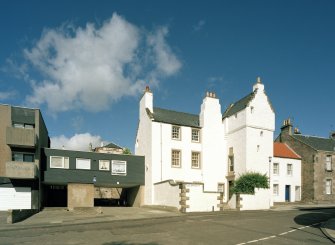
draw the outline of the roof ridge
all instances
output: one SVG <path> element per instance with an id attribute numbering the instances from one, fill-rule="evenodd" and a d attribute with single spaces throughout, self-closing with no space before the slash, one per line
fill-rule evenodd
<path id="1" fill-rule="evenodd" d="M 293 134 L 293 136 L 297 136 L 310 137 L 322 139 L 331 140 L 330 138 L 323 137 L 319 136 L 307 135 L 297 134 Z"/>

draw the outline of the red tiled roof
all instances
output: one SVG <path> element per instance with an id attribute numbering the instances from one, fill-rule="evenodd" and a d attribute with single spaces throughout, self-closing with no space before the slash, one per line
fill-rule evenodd
<path id="1" fill-rule="evenodd" d="M 284 143 L 274 142 L 274 157 L 292 158 L 293 159 L 301 159 L 301 157 L 296 153 L 287 145 Z"/>

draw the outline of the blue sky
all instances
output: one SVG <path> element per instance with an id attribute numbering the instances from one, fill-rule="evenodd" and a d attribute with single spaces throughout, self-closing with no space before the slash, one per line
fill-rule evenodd
<path id="1" fill-rule="evenodd" d="M 154 94 L 154 106 L 198 114 L 206 90 L 214 91 L 220 99 L 222 111 L 230 104 L 250 93 L 257 76 L 261 77 L 276 113 L 276 136 L 284 119 L 291 117 L 303 134 L 328 137 L 331 130 L 335 130 L 334 96 L 335 86 L 335 2 L 330 0 L 316 1 L 257 1 L 50 1 L 4 1 L 0 1 L 0 26 L 2 34 L 0 52 L 0 103 L 41 108 L 53 144 L 85 149 L 90 141 L 98 145 L 100 141 L 113 142 L 133 150 L 138 120 L 138 103 L 145 85 L 149 84 Z"/>

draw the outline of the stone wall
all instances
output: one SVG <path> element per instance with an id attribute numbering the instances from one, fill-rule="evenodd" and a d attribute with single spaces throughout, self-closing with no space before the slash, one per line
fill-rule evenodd
<path id="1" fill-rule="evenodd" d="M 83 207 L 94 207 L 94 192 L 95 194 L 94 185 L 92 184 L 79 184 L 69 183 L 68 186 L 68 208 Z"/>

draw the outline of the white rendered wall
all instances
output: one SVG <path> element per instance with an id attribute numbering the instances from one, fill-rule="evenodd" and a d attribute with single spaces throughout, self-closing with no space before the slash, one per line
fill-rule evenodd
<path id="1" fill-rule="evenodd" d="M 189 208 L 187 208 L 186 212 L 202 212 L 215 211 L 219 211 L 219 208 L 216 206 L 219 204 L 219 200 L 217 200 L 219 193 L 213 193 L 211 192 L 207 193 L 203 191 L 203 185 L 199 184 L 187 184 L 186 187 L 190 191 L 186 194 L 189 198 L 189 200 L 187 200 L 187 205 L 189 205 Z"/>
<path id="2" fill-rule="evenodd" d="M 239 196 L 243 199 L 239 202 L 242 206 L 240 210 L 254 210 L 265 209 L 269 209 L 272 204 L 270 192 L 270 189 L 260 189 L 256 188 L 255 190 L 255 194 L 254 195 L 246 194 L 242 194 Z"/>
<path id="3" fill-rule="evenodd" d="M 286 185 L 290 185 L 290 200 L 291 202 L 300 201 L 301 197 L 301 160 L 297 159 L 284 158 L 274 157 L 272 162 L 275 163 L 279 163 L 279 174 L 273 174 L 273 166 L 272 164 L 271 171 L 271 176 L 270 180 L 273 199 L 274 202 L 285 202 L 285 187 Z M 273 194 L 273 189 L 272 191 L 273 184 L 278 184 L 279 186 L 279 191 L 278 195 Z M 292 174 L 292 176 L 288 175 L 287 174 L 287 164 L 292 164 L 293 169 Z M 296 200 L 296 194 L 295 189 L 296 185 L 300 187 L 300 191 L 298 200 Z"/>
<path id="4" fill-rule="evenodd" d="M 222 122 L 221 106 L 218 99 L 210 97 L 205 97 L 201 106 L 200 118 L 200 125 L 202 128 L 202 151 L 203 173 L 204 191 L 216 192 L 218 189 L 218 183 L 226 182 L 227 168 L 227 154 L 226 143 L 224 135 L 224 128 Z"/>
<path id="5" fill-rule="evenodd" d="M 139 115 L 139 122 L 136 139 L 135 146 L 135 155 L 141 155 L 145 156 L 145 179 L 144 194 L 144 198 L 143 202 L 147 205 L 152 205 L 154 202 L 153 183 L 152 178 L 152 174 L 155 166 L 152 165 L 152 121 L 148 116 L 146 111 L 147 105 L 152 111 L 152 103 L 153 97 L 151 92 L 145 92 L 140 102 Z"/>
<path id="6" fill-rule="evenodd" d="M 160 205 L 173 207 L 180 208 L 180 203 L 179 205 L 180 198 L 179 196 L 180 192 L 179 185 L 171 185 L 168 181 L 166 182 L 159 183 L 154 185 L 154 189 L 155 203 L 156 205 Z"/>

